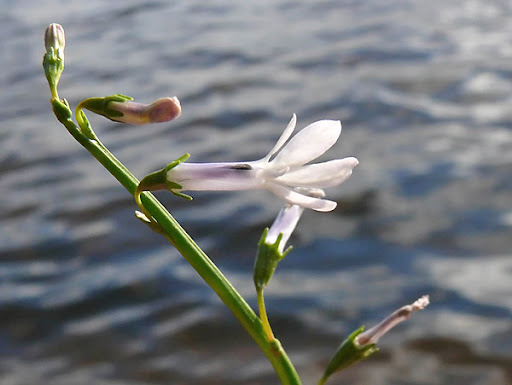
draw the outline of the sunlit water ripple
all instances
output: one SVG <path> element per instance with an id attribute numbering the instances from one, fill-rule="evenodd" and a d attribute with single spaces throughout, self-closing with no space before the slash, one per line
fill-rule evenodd
<path id="1" fill-rule="evenodd" d="M 278 382 L 269 364 L 232 316 L 183 259 L 162 239 L 133 218 L 134 202 L 109 174 L 71 138 L 52 116 L 41 66 L 43 29 L 51 22 L 63 23 L 67 33 L 66 66 L 59 92 L 74 105 L 85 97 L 123 93 L 142 101 L 175 94 L 182 101 L 183 115 L 176 122 L 145 127 L 124 126 L 95 117 L 90 119 L 104 142 L 139 178 L 189 151 L 193 161 L 254 160 L 267 153 L 294 111 L 301 127 L 321 118 L 341 119 L 344 129 L 341 139 L 329 152 L 329 157 L 357 156 L 361 162 L 350 181 L 327 194 L 341 203 L 332 214 L 306 213 L 293 237 L 294 251 L 282 262 L 265 294 L 273 327 L 307 383 L 314 383 L 342 336 L 363 324 L 371 325 L 388 312 L 428 292 L 433 305 L 381 340 L 381 354 L 335 378 L 338 384 L 508 384 L 512 382 L 512 265 L 510 254 L 512 215 L 512 109 L 512 30 L 510 5 L 496 1 L 420 2 L 353 1 L 283 2 L 136 2 L 11 2 L 2 11 L 0 122 L 0 189 L 3 197 L 0 242 L 0 384 L 258 384 Z M 226 193 L 196 193 L 191 203 L 161 192 L 158 196 L 249 301 L 255 305 L 251 268 L 260 231 L 271 223 L 281 204 L 267 192 Z"/>

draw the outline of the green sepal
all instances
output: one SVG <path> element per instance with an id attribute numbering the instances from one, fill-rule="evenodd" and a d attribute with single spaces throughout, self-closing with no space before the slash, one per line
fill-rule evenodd
<path id="1" fill-rule="evenodd" d="M 279 235 L 275 243 L 271 244 L 266 243 L 266 238 L 269 230 L 267 227 L 263 232 L 259 242 L 257 255 L 254 266 L 253 278 L 256 289 L 261 290 L 265 288 L 273 275 L 278 263 L 293 249 L 290 245 L 282 254 L 279 250 L 279 245 L 282 239 L 282 234 Z"/>
<path id="2" fill-rule="evenodd" d="M 54 47 L 49 47 L 48 51 L 44 55 L 42 64 L 44 69 L 45 75 L 48 81 L 53 96 L 55 96 L 58 83 L 60 79 L 62 73 L 64 69 L 64 55 L 62 49 L 54 49 Z"/>
<path id="3" fill-rule="evenodd" d="M 88 98 L 84 100 L 79 104 L 79 108 L 86 109 L 99 115 L 101 115 L 111 120 L 116 121 L 114 118 L 123 116 L 122 112 L 109 108 L 109 104 L 112 102 L 117 102 L 122 103 L 133 100 L 132 97 L 120 94 L 117 94 L 104 97 L 96 97 Z"/>
<path id="4" fill-rule="evenodd" d="M 168 171 L 177 166 L 181 163 L 186 161 L 190 156 L 188 153 L 175 160 L 162 169 L 149 174 L 140 181 L 136 191 L 142 192 L 143 191 L 150 191 L 166 189 L 170 191 L 177 196 L 188 200 L 192 200 L 192 197 L 179 191 L 182 187 L 181 185 L 175 182 L 171 181 L 167 179 L 167 175 Z"/>
<path id="5" fill-rule="evenodd" d="M 347 367 L 357 362 L 368 358 L 379 350 L 374 343 L 361 347 L 355 341 L 356 337 L 364 331 L 364 325 L 350 334 L 340 345 L 328 364 L 320 383 L 323 383 L 330 375 Z"/>
<path id="6" fill-rule="evenodd" d="M 173 190 L 170 190 L 172 194 L 174 194 L 176 196 L 190 201 L 194 199 L 191 196 L 181 192 Z"/>

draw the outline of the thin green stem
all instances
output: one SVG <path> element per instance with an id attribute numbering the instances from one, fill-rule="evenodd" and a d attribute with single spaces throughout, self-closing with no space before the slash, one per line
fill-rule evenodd
<path id="1" fill-rule="evenodd" d="M 50 87 L 52 98 L 59 99 L 58 90 L 57 92 L 57 87 L 53 84 L 51 84 Z"/>
<path id="2" fill-rule="evenodd" d="M 328 378 L 329 377 L 324 375 L 320 380 L 319 380 L 317 385 L 324 385 L 325 383 Z"/>
<path id="3" fill-rule="evenodd" d="M 149 216 L 155 219 L 166 237 L 176 248 L 232 312 L 249 334 L 260 347 L 270 361 L 283 385 L 300 385 L 300 380 L 293 365 L 277 339 L 269 342 L 262 322 L 247 303 L 209 258 L 156 198 L 150 193 L 145 192 L 140 195 L 141 202 Z M 56 112 L 57 117 L 73 136 L 122 184 L 131 195 L 135 196 L 139 182 L 131 173 L 99 140 L 86 137 L 74 123 L 69 116 L 64 116 Z M 57 99 L 53 99 L 54 111 L 58 109 L 61 102 Z"/>
<path id="4" fill-rule="evenodd" d="M 275 338 L 270 325 L 267 314 L 265 306 L 263 289 L 257 289 L 257 298 L 260 318 L 263 324 L 263 327 L 267 336 L 267 338 L 270 342 L 274 340 Z"/>

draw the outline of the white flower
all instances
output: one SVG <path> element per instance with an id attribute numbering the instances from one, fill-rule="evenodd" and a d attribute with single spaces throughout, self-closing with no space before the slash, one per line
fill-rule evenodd
<path id="1" fill-rule="evenodd" d="M 324 193 L 321 189 L 337 185 L 345 181 L 351 174 L 353 168 L 359 163 L 356 158 L 350 157 L 314 164 L 307 164 L 323 154 L 335 144 L 341 133 L 341 122 L 331 120 L 323 120 L 315 122 L 306 127 L 288 141 L 296 126 L 296 118 L 295 113 L 291 120 L 276 144 L 268 154 L 260 160 L 245 162 L 205 163 L 181 163 L 167 172 L 167 181 L 178 183 L 182 187 L 174 191 L 224 191 L 258 189 L 267 189 L 289 203 L 319 211 L 332 211 L 336 206 L 336 202 L 323 199 Z"/>

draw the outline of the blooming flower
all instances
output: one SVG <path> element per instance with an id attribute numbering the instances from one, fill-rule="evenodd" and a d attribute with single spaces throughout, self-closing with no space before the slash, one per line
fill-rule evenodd
<path id="1" fill-rule="evenodd" d="M 331 120 L 322 120 L 310 124 L 289 140 L 295 128 L 296 118 L 295 113 L 291 120 L 272 150 L 263 158 L 255 161 L 243 162 L 203 163 L 181 163 L 167 171 L 167 181 L 182 186 L 172 191 L 198 191 L 202 190 L 217 191 L 225 191 L 259 189 L 266 189 L 291 204 L 319 211 L 332 211 L 336 206 L 336 202 L 323 199 L 324 193 L 322 189 L 340 184 L 350 176 L 354 167 L 359 163 L 355 157 L 350 157 L 314 164 L 307 164 L 323 154 L 335 144 L 341 133 L 341 122 Z"/>

